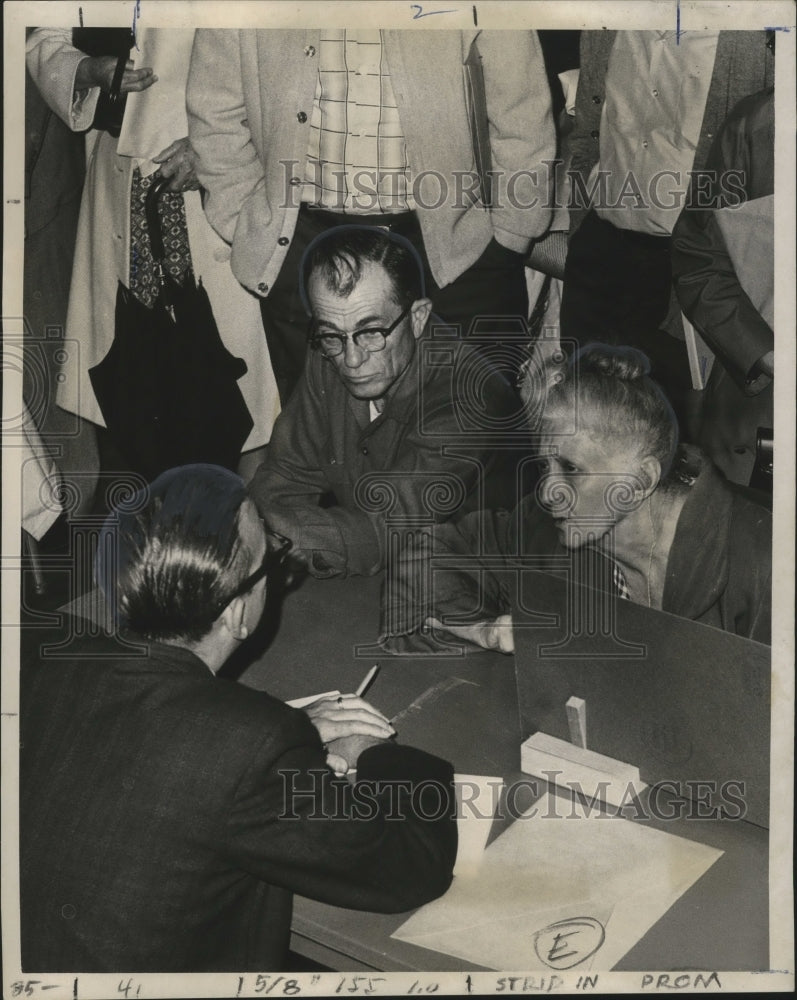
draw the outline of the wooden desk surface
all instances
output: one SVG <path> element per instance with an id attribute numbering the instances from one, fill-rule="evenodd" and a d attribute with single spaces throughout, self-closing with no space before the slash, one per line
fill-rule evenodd
<path id="1" fill-rule="evenodd" d="M 370 701 L 391 717 L 425 695 L 423 702 L 397 722 L 400 739 L 451 760 L 457 772 L 503 776 L 507 783 L 523 777 L 518 769 L 521 738 L 513 658 L 487 652 L 458 657 L 405 658 L 380 655 L 356 647 L 368 646 L 378 633 L 379 579 L 353 578 L 349 580 L 306 581 L 284 599 L 278 631 L 266 650 L 240 672 L 240 681 L 286 700 L 334 689 L 353 691 L 375 661 L 382 667 L 367 695 Z M 768 965 L 768 831 L 740 821 L 662 820 L 644 820 L 653 827 L 714 846 L 726 852 L 616 965 L 617 970 L 764 970 Z M 390 938 L 408 915 L 382 915 L 345 910 L 296 897 L 292 949 L 340 971 L 389 970 L 452 971 L 474 968 L 458 959 Z M 497 821 L 491 836 L 497 836 L 505 825 Z"/>

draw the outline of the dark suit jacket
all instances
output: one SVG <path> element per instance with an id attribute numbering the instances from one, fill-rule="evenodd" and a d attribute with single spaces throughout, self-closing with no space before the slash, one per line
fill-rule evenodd
<path id="1" fill-rule="evenodd" d="M 190 651 L 152 643 L 146 656 L 129 658 L 99 648 L 95 639 L 68 660 L 23 657 L 21 676 L 21 874 L 22 964 L 25 971 L 178 971 L 279 969 L 289 940 L 292 891 L 345 907 L 388 912 L 410 909 L 441 894 L 449 884 L 457 847 L 449 764 L 419 751 L 386 743 L 360 755 L 356 800 L 351 786 L 327 769 L 319 736 L 306 715 L 265 694 L 216 677 Z M 389 796 L 385 788 L 368 800 L 366 781 L 432 779 L 443 787 L 443 810 L 433 787 L 420 809 L 438 820 L 416 818 L 402 797 L 402 821 L 384 819 Z"/>
<path id="2" fill-rule="evenodd" d="M 774 348 L 774 333 L 771 324 L 747 294 L 743 272 L 737 273 L 736 261 L 750 261 L 751 252 L 727 244 L 714 210 L 767 197 L 774 194 L 774 92 L 772 88 L 743 99 L 733 110 L 711 148 L 706 168 L 714 173 L 702 190 L 702 206 L 684 209 L 674 227 L 671 253 L 675 288 L 682 309 L 717 356 L 703 398 L 699 443 L 730 480 L 747 485 L 755 463 L 757 427 L 773 427 L 773 380 L 756 372 L 756 362 Z M 762 259 L 759 252 L 750 271 L 755 270 L 759 306 L 766 290 L 770 302 L 774 284 L 774 256 Z M 751 234 L 765 246 L 767 235 L 771 246 L 772 229 L 763 222 L 751 223 Z M 731 195 L 722 188 L 722 180 L 734 170 L 738 185 Z"/>

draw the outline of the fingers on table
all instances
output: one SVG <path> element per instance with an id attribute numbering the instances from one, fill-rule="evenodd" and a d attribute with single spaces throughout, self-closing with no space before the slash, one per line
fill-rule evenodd
<path id="1" fill-rule="evenodd" d="M 363 735 L 372 736 L 378 739 L 387 739 L 395 735 L 395 730 L 389 724 L 376 719 L 372 716 L 364 717 L 341 717 L 324 719 L 322 723 L 322 737 L 325 743 L 329 743 L 339 739 L 351 736 Z M 318 726 L 318 720 L 314 720 Z"/>
<path id="2" fill-rule="evenodd" d="M 315 702 L 307 708 L 312 717 L 322 716 L 330 718 L 338 718 L 341 712 L 349 713 L 360 712 L 388 723 L 387 718 L 373 706 L 363 699 L 353 694 L 344 694 L 334 698 Z"/>
<path id="3" fill-rule="evenodd" d="M 323 713 L 315 718 L 315 722 L 321 717 L 326 724 L 349 727 L 352 733 L 359 731 L 368 733 L 372 735 L 393 735 L 394 731 L 388 720 L 383 716 L 370 708 L 348 707 L 345 700 L 342 705 L 336 706 L 335 710 Z"/>

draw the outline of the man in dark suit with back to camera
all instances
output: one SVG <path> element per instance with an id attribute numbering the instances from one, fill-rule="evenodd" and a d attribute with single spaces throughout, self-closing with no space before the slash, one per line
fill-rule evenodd
<path id="1" fill-rule="evenodd" d="M 168 471 L 105 522 L 98 549 L 97 580 L 120 623 L 116 637 L 90 637 L 66 659 L 23 655 L 21 674 L 20 830 L 22 967 L 31 972 L 269 970 L 285 967 L 294 892 L 340 906 L 384 912 L 409 910 L 443 893 L 450 883 L 457 845 L 451 765 L 424 752 L 392 743 L 393 728 L 373 707 L 352 695 L 314 703 L 305 712 L 215 674 L 254 630 L 264 610 L 267 572 L 279 554 L 237 475 L 213 466 L 190 466 Z M 356 784 L 336 775 L 356 767 Z"/>

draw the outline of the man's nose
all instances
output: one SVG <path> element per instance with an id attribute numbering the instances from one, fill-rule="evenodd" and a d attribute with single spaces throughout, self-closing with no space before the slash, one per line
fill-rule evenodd
<path id="1" fill-rule="evenodd" d="M 355 369 L 360 367 L 366 359 L 368 352 L 359 346 L 348 336 L 344 345 L 343 359 L 347 368 Z"/>

